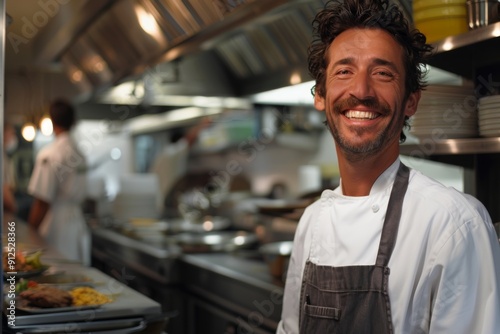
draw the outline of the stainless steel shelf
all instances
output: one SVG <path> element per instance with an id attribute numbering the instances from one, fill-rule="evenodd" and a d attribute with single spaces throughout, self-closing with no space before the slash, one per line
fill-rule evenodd
<path id="1" fill-rule="evenodd" d="M 422 139 L 419 144 L 404 144 L 400 145 L 400 154 L 415 157 L 423 157 L 421 158 L 437 155 L 453 155 L 476 154 L 483 154 L 500 153 L 500 137 L 494 137 L 490 138 L 478 138 L 456 139 L 436 140 L 430 139 Z"/>
<path id="2" fill-rule="evenodd" d="M 463 34 L 448 37 L 440 41 L 433 44 L 435 53 L 430 60 L 429 64 L 436 67 L 462 76 L 471 79 L 475 78 L 475 69 L 500 64 L 500 59 L 498 56 L 500 52 L 500 21 L 493 24 L 473 30 Z"/>

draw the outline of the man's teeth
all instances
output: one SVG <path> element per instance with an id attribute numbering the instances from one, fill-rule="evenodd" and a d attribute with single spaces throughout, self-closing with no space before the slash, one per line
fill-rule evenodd
<path id="1" fill-rule="evenodd" d="M 373 119 L 377 117 L 377 114 L 372 112 L 362 111 L 350 110 L 352 111 L 347 111 L 345 114 L 346 117 L 350 119 Z"/>

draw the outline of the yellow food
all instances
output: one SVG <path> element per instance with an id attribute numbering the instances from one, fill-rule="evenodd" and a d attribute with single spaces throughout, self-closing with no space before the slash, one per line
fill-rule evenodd
<path id="1" fill-rule="evenodd" d="M 95 305 L 99 305 L 111 302 L 112 300 L 108 295 L 103 294 L 92 288 L 88 287 L 75 287 L 70 292 L 73 298 L 73 305 L 76 306 Z"/>

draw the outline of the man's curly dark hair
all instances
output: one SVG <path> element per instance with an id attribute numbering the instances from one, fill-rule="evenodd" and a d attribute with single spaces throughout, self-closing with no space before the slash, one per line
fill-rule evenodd
<path id="1" fill-rule="evenodd" d="M 70 102 L 62 98 L 58 98 L 52 102 L 49 108 L 49 113 L 51 120 L 53 124 L 60 127 L 65 130 L 70 130 L 73 125 L 75 124 L 76 120 L 76 114 L 74 108 Z"/>
<path id="2" fill-rule="evenodd" d="M 403 47 L 405 56 L 403 60 L 406 74 L 405 79 L 405 99 L 412 93 L 423 89 L 427 86 L 424 79 L 425 71 L 420 65 L 427 63 L 427 58 L 432 50 L 432 46 L 426 43 L 426 36 L 412 27 L 396 4 L 390 4 L 388 0 L 329 0 L 321 11 L 317 13 L 313 21 L 313 40 L 308 50 L 308 66 L 309 72 L 315 80 L 314 94 L 324 97 L 325 93 L 327 60 L 327 50 L 335 38 L 344 31 L 354 28 L 377 29 L 382 29 L 389 33 Z M 401 130 L 400 141 L 404 142 L 407 138 Z M 407 116 L 403 127 L 409 127 Z"/>

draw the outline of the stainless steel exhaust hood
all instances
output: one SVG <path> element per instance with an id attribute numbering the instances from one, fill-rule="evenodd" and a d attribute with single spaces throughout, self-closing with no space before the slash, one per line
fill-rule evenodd
<path id="1" fill-rule="evenodd" d="M 90 94 L 92 101 L 96 101 L 112 87 L 126 81 L 145 81 L 153 96 L 169 94 L 193 95 L 242 97 L 259 92 L 309 80 L 306 68 L 306 51 L 311 35 L 311 23 L 314 13 L 323 6 L 324 0 L 135 0 L 109 0 L 97 10 L 88 0 L 78 9 L 87 11 L 86 15 L 73 14 L 71 21 L 53 20 L 50 28 L 40 33 L 37 44 L 40 56 L 39 62 L 61 62 L 71 81 L 83 93 Z M 72 26 L 73 39 L 58 39 L 67 44 L 63 47 L 50 48 L 54 31 L 67 29 L 68 25 Z M 87 18 L 86 22 L 82 22 L 82 15 Z"/>
<path id="2" fill-rule="evenodd" d="M 75 1 L 49 0 L 24 0 L 8 2 L 7 9 L 13 20 L 6 33 L 9 39 L 6 57 L 6 74 L 9 116 L 17 122 L 23 122 L 40 114 L 46 102 L 56 97 L 72 99 L 79 107 L 85 105 L 86 111 L 78 114 L 80 118 L 117 118 L 112 107 L 131 103 L 129 114 L 156 113 L 176 108 L 195 105 L 196 97 L 240 98 L 243 105 L 254 94 L 310 80 L 307 70 L 306 52 L 311 36 L 311 23 L 313 16 L 324 4 L 325 0 L 82 0 Z M 125 89 L 127 83 L 131 88 L 125 94 L 116 99 L 114 92 Z M 412 2 L 395 0 L 408 10 Z"/>

